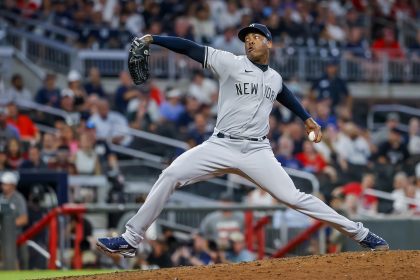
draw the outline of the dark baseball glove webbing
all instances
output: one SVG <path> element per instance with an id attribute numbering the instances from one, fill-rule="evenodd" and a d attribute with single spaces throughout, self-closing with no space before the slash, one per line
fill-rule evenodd
<path id="1" fill-rule="evenodd" d="M 149 48 L 149 44 L 148 44 L 139 38 L 135 38 L 131 43 L 131 47 L 129 51 L 128 64 L 128 69 L 134 83 L 134 84 L 139 85 L 145 83 L 150 76 L 149 71 L 149 56 L 150 52 Z"/>

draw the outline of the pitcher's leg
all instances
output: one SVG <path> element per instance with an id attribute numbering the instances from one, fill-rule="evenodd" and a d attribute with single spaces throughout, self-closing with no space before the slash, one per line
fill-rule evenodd
<path id="1" fill-rule="evenodd" d="M 176 188 L 198 181 L 213 177 L 215 173 L 227 168 L 230 161 L 229 151 L 224 150 L 224 148 L 209 142 L 205 143 L 186 152 L 179 157 L 167 168 L 163 171 L 149 193 L 144 203 L 137 213 L 130 219 L 126 225 L 126 231 L 122 236 L 131 246 L 136 247 L 142 240 L 146 231 L 161 212 L 165 204 Z"/>
<path id="2" fill-rule="evenodd" d="M 256 152 L 251 155 L 244 161 L 240 169 L 257 184 L 268 192 L 274 197 L 292 208 L 309 216 L 327 223 L 348 236 L 357 241 L 362 241 L 370 231 L 359 222 L 354 222 L 339 214 L 315 196 L 297 190 L 292 180 L 275 158 L 271 150 L 266 149 Z"/>

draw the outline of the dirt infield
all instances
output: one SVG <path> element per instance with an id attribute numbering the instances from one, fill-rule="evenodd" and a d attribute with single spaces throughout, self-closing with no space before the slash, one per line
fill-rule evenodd
<path id="1" fill-rule="evenodd" d="M 389 251 L 387 252 L 356 252 L 331 255 L 314 256 L 264 260 L 250 263 L 216 265 L 199 267 L 185 267 L 147 271 L 118 272 L 100 275 L 80 277 L 65 277 L 65 279 L 78 280 L 86 279 L 105 280 L 121 279 L 128 280 L 143 280 L 147 279 L 154 280 L 159 279 L 166 280 L 184 280 L 188 279 L 195 280 L 214 280 L 250 279 L 255 280 L 280 279 L 284 280 L 289 279 L 309 279 L 313 280 L 342 279 L 420 279 L 420 251 Z"/>

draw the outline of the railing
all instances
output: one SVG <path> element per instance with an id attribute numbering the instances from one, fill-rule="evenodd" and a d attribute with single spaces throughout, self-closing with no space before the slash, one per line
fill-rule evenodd
<path id="1" fill-rule="evenodd" d="M 51 39 L 68 42 L 69 43 L 74 43 L 78 38 L 78 34 L 68 29 L 63 28 L 46 21 L 33 19 L 32 18 L 24 17 L 12 12 L 4 10 L 0 10 L 0 17 L 7 19 L 10 22 L 15 22 L 15 24 L 26 31 L 32 31 L 38 33 L 42 33 L 42 35 Z"/>
<path id="2" fill-rule="evenodd" d="M 403 105 L 393 104 L 388 105 L 375 105 L 370 109 L 367 120 L 368 129 L 372 131 L 384 126 L 385 120 L 386 122 L 386 117 L 385 113 L 398 112 L 400 116 L 405 118 L 404 122 L 399 124 L 399 129 L 400 129 L 406 132 L 408 131 L 408 125 L 404 124 L 408 122 L 409 118 L 414 117 L 420 118 L 420 109 Z M 383 118 L 377 118 L 381 116 Z"/>
<path id="3" fill-rule="evenodd" d="M 5 46 L 0 46 L 0 81 L 3 77 L 3 81 L 5 78 L 9 78 L 9 75 L 11 75 L 10 69 L 12 68 L 12 57 L 14 53 L 14 52 L 13 48 Z"/>
<path id="4" fill-rule="evenodd" d="M 127 67 L 127 50 L 79 50 L 63 43 L 10 27 L 7 30 L 7 41 L 22 52 L 25 56 L 35 63 L 61 73 L 67 73 L 72 69 L 79 70 L 83 75 L 91 67 L 98 67 L 104 76 L 116 76 Z M 339 53 L 340 63 L 340 73 L 342 78 L 352 81 L 379 82 L 386 84 L 392 82 L 420 82 L 420 59 L 412 59 L 411 54 L 407 52 L 406 58 L 391 58 L 386 55 L 374 59 L 369 57 L 370 50 L 360 50 L 369 54 L 364 57 L 351 57 L 345 54 L 354 51 L 337 48 L 333 51 Z M 273 48 L 271 65 L 286 79 L 297 78 L 301 81 L 319 79 L 322 75 L 330 52 L 328 48 L 317 47 L 313 48 L 293 47 Z M 174 79 L 190 75 L 192 69 L 201 67 L 198 63 L 184 56 L 179 55 L 157 46 L 152 46 L 149 68 L 153 77 Z"/>
<path id="5" fill-rule="evenodd" d="M 59 233 L 58 220 L 58 216 L 69 215 L 75 216 L 78 221 L 75 229 L 74 252 L 72 263 L 74 268 L 78 269 L 82 268 L 82 263 L 80 246 L 83 235 L 83 224 L 82 220 L 84 214 L 93 213 L 98 214 L 121 213 L 138 209 L 140 205 L 134 204 L 95 204 L 79 205 L 67 204 L 52 210 L 40 220 L 27 230 L 20 235 L 17 239 L 16 244 L 21 245 L 26 243 L 45 228 L 49 228 L 49 244 L 48 255 L 43 251 L 43 255 L 48 258 L 48 269 L 56 269 L 64 260 L 58 261 L 57 251 L 60 237 L 63 233 Z M 167 224 L 176 223 L 176 213 L 185 211 L 197 213 L 208 213 L 214 211 L 242 211 L 248 219 L 248 225 L 245 232 L 249 247 L 258 253 L 260 259 L 266 255 L 265 250 L 265 237 L 264 228 L 269 222 L 269 216 L 263 218 L 254 224 L 252 221 L 252 211 L 264 211 L 268 213 L 285 209 L 285 207 L 280 205 L 272 206 L 227 205 L 218 203 L 211 205 L 189 205 L 185 206 L 169 205 L 165 207 L 164 212 L 168 213 L 167 217 L 173 217 L 174 222 L 169 219 Z M 257 249 L 251 244 L 252 240 L 257 240 Z M 10 234 L 10 228 L 5 228 L 1 230 Z M 286 224 L 281 225 L 287 228 Z M 190 228 L 185 227 L 186 231 Z"/>

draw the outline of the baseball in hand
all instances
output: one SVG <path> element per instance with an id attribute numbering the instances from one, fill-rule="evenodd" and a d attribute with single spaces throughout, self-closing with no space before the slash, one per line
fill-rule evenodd
<path id="1" fill-rule="evenodd" d="M 308 136 L 309 140 L 313 142 L 314 141 L 315 141 L 316 136 L 314 131 L 311 131 Z"/>

